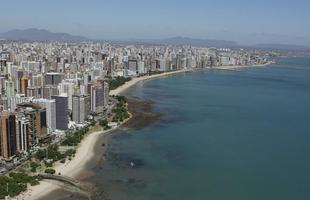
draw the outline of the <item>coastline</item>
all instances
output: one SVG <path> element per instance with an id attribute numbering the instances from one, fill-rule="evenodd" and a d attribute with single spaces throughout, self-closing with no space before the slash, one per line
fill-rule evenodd
<path id="1" fill-rule="evenodd" d="M 117 128 L 110 130 L 104 131 L 100 131 L 88 134 L 82 141 L 77 148 L 77 151 L 75 156 L 71 161 L 67 161 L 65 164 L 57 163 L 54 169 L 56 170 L 56 174 L 61 173 L 62 175 L 77 178 L 77 175 L 82 172 L 85 168 L 88 162 L 95 156 L 94 147 L 100 136 L 108 135 L 118 129 Z M 41 198 L 58 189 L 62 188 L 61 186 L 42 180 L 39 185 L 30 187 L 26 192 L 16 197 L 8 199 L 17 200 L 25 199 L 30 200 L 36 200 Z M 192 72 L 192 69 L 184 69 L 178 71 L 166 72 L 159 74 L 134 78 L 118 88 L 110 91 L 109 95 L 119 95 L 123 93 L 140 82 L 143 81 L 162 77 L 181 73 Z M 212 69 L 234 70 L 242 68 L 265 66 L 272 64 L 273 63 L 268 63 L 263 65 L 247 66 L 224 66 L 213 68 Z M 130 118 L 118 126 L 119 127 L 125 124 Z"/>
<path id="2" fill-rule="evenodd" d="M 127 82 L 123 85 L 114 90 L 111 90 L 109 94 L 111 96 L 115 95 L 119 95 L 123 93 L 131 87 L 135 85 L 141 81 L 149 80 L 151 79 L 158 78 L 171 75 L 182 73 L 191 72 L 195 71 L 197 69 L 182 69 L 182 70 L 166 72 L 158 74 L 147 76 L 136 77 L 131 80 Z M 244 65 L 224 66 L 219 66 L 211 68 L 204 68 L 206 69 L 210 69 L 229 70 L 236 70 L 245 68 L 260 67 L 266 67 L 274 63 L 275 62 L 270 61 L 264 64 L 252 65 Z"/>
<path id="3" fill-rule="evenodd" d="M 89 160 L 90 160 L 95 156 L 94 147 L 96 143 L 100 136 L 109 134 L 117 130 L 117 128 L 111 130 L 94 132 L 87 135 L 78 146 L 75 157 L 71 161 L 67 161 L 67 162 L 63 164 L 57 162 L 54 168 L 56 170 L 56 174 L 60 173 L 65 176 L 76 178 L 76 176 L 84 170 Z M 41 198 L 58 189 L 61 189 L 61 186 L 42 180 L 39 185 L 29 187 L 27 191 L 13 198 L 8 198 L 11 200 L 25 200 L 23 199 L 32 200 L 36 200 Z M 192 71 L 193 70 L 182 70 L 162 73 L 149 76 L 145 76 L 132 79 L 132 80 L 125 83 L 125 84 L 114 90 L 110 91 L 109 95 L 119 95 L 124 92 L 131 87 L 135 85 L 141 81 L 170 75 Z M 125 124 L 131 117 L 125 121 L 117 127 Z"/>
<path id="4" fill-rule="evenodd" d="M 88 134 L 82 141 L 77 148 L 76 154 L 74 158 L 70 161 L 63 164 L 57 162 L 54 168 L 56 170 L 56 174 L 60 172 L 63 175 L 71 177 L 75 177 L 83 170 L 87 163 L 95 154 L 93 148 L 99 136 L 106 135 L 110 133 L 115 130 L 109 130 L 105 131 L 100 131 Z M 31 200 L 35 200 L 40 198 L 57 189 L 59 189 L 62 187 L 55 184 L 42 180 L 39 185 L 30 187 L 26 192 L 16 197 L 9 199 L 18 200 L 24 199 Z"/>
<path id="5" fill-rule="evenodd" d="M 148 76 L 143 76 L 134 78 L 131 80 L 127 82 L 123 85 L 114 90 L 111 90 L 109 94 L 112 96 L 113 95 L 119 95 L 121 94 L 131 87 L 135 85 L 141 81 L 148 80 L 156 78 L 158 78 L 171 75 L 188 72 L 194 71 L 191 69 L 182 69 L 182 70 L 167 72 L 162 73 Z"/>
<path id="6" fill-rule="evenodd" d="M 219 66 L 211 68 L 212 69 L 228 70 L 235 70 L 247 68 L 258 67 L 266 67 L 274 63 L 275 62 L 270 61 L 264 64 L 250 65 L 242 65 L 226 66 Z"/>

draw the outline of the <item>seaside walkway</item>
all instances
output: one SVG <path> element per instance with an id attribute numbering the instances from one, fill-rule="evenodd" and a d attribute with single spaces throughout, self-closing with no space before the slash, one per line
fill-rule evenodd
<path id="1" fill-rule="evenodd" d="M 46 173 L 42 173 L 37 175 L 41 177 L 44 179 L 48 179 L 55 180 L 67 183 L 79 188 L 82 186 L 80 182 L 77 180 L 71 177 L 59 175 L 48 174 Z"/>
<path id="2" fill-rule="evenodd" d="M 89 200 L 91 200 L 90 189 L 90 188 L 83 184 L 79 181 L 73 178 L 68 176 L 56 175 L 52 174 L 43 173 L 37 175 L 41 177 L 41 178 L 46 179 L 58 181 L 62 183 L 68 184 L 72 186 L 73 187 L 69 187 L 71 192 L 77 192 L 87 197 L 88 197 Z"/>
<path id="3" fill-rule="evenodd" d="M 60 175 L 56 175 L 44 173 L 38 174 L 42 179 L 46 179 L 58 181 L 67 185 L 68 186 L 70 185 L 71 187 L 65 187 L 63 188 L 69 190 L 72 192 L 76 192 L 88 197 L 89 200 L 91 200 L 91 189 L 87 185 L 83 184 L 79 181 L 71 177 Z"/>

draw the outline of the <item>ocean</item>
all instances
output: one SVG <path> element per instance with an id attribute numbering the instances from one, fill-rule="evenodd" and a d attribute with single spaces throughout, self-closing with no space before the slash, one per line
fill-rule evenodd
<path id="1" fill-rule="evenodd" d="M 310 59 L 304 58 L 275 58 L 277 63 L 267 67 L 253 67 L 236 70 L 202 70 L 194 72 L 145 81 L 130 89 L 126 95 L 131 98 L 152 102 L 153 112 L 163 114 L 149 126 L 135 130 L 127 129 L 121 130 L 111 136 L 108 149 L 104 154 L 107 160 L 101 163 L 102 154 L 99 140 L 96 149 L 98 156 L 93 162 L 89 163 L 87 177 L 83 178 L 85 182 L 93 183 L 96 193 L 91 199 L 134 200 L 253 200 L 308 200 L 310 196 Z M 65 192 L 58 191 L 57 199 L 87 199 L 87 198 Z"/>

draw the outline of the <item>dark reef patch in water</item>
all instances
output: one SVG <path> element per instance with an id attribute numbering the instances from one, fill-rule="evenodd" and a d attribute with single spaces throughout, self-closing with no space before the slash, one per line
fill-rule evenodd
<path id="1" fill-rule="evenodd" d="M 127 129 L 140 130 L 147 127 L 157 121 L 161 119 L 162 115 L 161 113 L 155 112 L 153 110 L 153 102 L 149 101 L 143 101 L 137 98 L 131 97 L 129 98 L 128 99 L 128 106 L 129 112 L 133 115 L 131 119 L 124 125 Z"/>
<path id="2" fill-rule="evenodd" d="M 108 152 L 107 157 L 108 162 L 109 162 L 113 165 L 119 168 L 126 169 L 130 169 L 139 168 L 144 166 L 144 163 L 142 159 L 137 158 L 134 156 L 126 153 L 116 152 Z"/>

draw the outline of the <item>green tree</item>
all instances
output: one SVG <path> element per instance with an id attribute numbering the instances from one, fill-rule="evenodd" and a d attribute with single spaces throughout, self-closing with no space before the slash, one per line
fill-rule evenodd
<path id="1" fill-rule="evenodd" d="M 56 172 L 54 169 L 50 168 L 49 168 L 45 170 L 45 173 L 50 174 L 55 174 Z"/>

